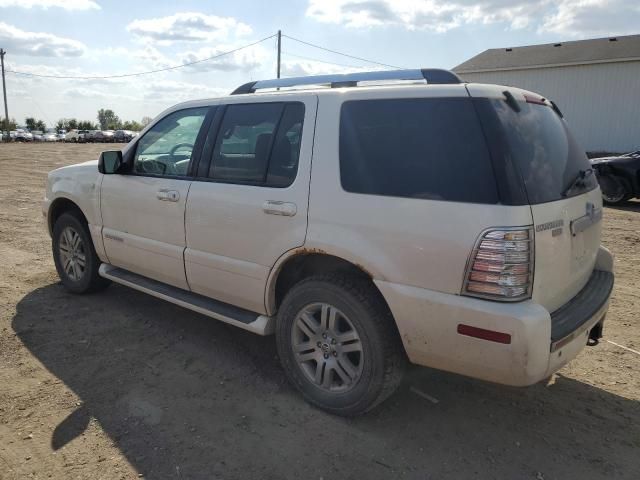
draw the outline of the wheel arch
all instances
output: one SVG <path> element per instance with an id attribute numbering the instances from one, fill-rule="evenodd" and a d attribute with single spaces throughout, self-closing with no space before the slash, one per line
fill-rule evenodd
<path id="1" fill-rule="evenodd" d="M 374 282 L 374 275 L 362 265 L 321 249 L 303 247 L 289 251 L 276 262 L 269 275 L 265 295 L 265 304 L 268 314 L 272 315 L 276 313 L 285 294 L 291 287 L 303 279 L 313 275 L 340 272 L 360 277 L 369 281 L 388 307 L 386 300 Z"/>
<path id="2" fill-rule="evenodd" d="M 88 226 L 88 222 L 87 217 L 77 203 L 66 197 L 59 197 L 54 199 L 48 209 L 47 222 L 47 226 L 50 234 L 52 234 L 55 223 L 62 214 L 69 211 L 74 212 L 83 223 Z"/>

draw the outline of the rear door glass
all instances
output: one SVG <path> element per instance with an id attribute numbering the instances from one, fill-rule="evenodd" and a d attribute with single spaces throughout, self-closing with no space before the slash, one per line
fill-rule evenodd
<path id="1" fill-rule="evenodd" d="M 227 106 L 213 151 L 211 164 L 208 177 L 225 183 L 244 183 L 274 187 L 286 187 L 292 184 L 296 177 L 304 115 L 304 104 L 299 102 L 273 103 L 237 104 Z"/>
<path id="2" fill-rule="evenodd" d="M 597 183 L 594 175 L 588 176 L 583 183 L 567 192 L 568 187 L 581 171 L 590 169 L 590 163 L 583 149 L 579 146 L 562 118 L 549 106 L 518 101 L 519 111 L 514 110 L 503 100 L 496 99 L 486 100 L 482 99 L 479 104 L 483 121 L 492 122 L 491 116 L 496 115 L 498 124 L 502 130 L 501 138 L 494 141 L 505 143 L 506 148 L 503 152 L 508 156 L 504 160 L 513 162 L 523 181 L 530 205 L 559 200 L 568 196 L 579 195 L 596 187 Z M 482 107 L 481 103 L 489 103 L 491 108 Z"/>
<path id="3" fill-rule="evenodd" d="M 416 98 L 408 99 L 347 101 L 342 105 L 340 127 L 340 169 L 342 186 L 347 191 L 357 193 L 449 201 L 493 204 L 499 201 L 489 153 L 471 98 Z"/>

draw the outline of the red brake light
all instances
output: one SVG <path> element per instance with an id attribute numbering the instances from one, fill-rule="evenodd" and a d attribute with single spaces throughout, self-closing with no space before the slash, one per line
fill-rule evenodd
<path id="1" fill-rule="evenodd" d="M 547 105 L 544 98 L 540 97 L 535 97 L 524 93 L 524 97 L 527 103 L 529 103 L 541 105 Z"/>

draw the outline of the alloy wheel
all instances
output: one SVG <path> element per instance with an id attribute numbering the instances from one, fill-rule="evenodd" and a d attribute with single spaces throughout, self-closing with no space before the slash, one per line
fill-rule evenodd
<path id="1" fill-rule="evenodd" d="M 364 363 L 363 348 L 360 337 L 354 325 L 346 315 L 333 306 L 326 303 L 315 303 L 307 306 L 300 311 L 294 320 L 291 335 L 292 346 L 295 359 L 305 376 L 316 386 L 326 391 L 334 393 L 350 391 L 357 383 L 362 373 Z"/>
<path id="2" fill-rule="evenodd" d="M 81 236 L 74 228 L 67 226 L 62 231 L 59 241 L 59 248 L 60 262 L 67 276 L 73 281 L 78 281 L 83 277 L 86 267 L 86 255 L 84 243 Z"/>

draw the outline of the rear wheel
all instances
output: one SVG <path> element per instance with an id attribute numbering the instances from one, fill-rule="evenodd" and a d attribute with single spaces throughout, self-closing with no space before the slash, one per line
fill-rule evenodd
<path id="1" fill-rule="evenodd" d="M 294 286 L 285 297 L 279 310 L 276 336 L 279 355 L 284 369 L 290 381 L 310 403 L 334 414 L 352 416 L 367 412 L 379 404 L 395 391 L 401 380 L 406 361 L 401 343 L 388 308 L 376 290 L 366 280 L 355 277 L 339 275 L 324 275 L 306 279 Z"/>
<path id="2" fill-rule="evenodd" d="M 73 293 L 83 293 L 100 290 L 108 285 L 109 281 L 99 276 L 98 272 L 100 261 L 95 251 L 87 226 L 74 213 L 64 213 L 57 219 L 53 229 L 53 236 L 52 243 L 54 262 L 59 276 L 64 286 Z"/>
<path id="3" fill-rule="evenodd" d="M 630 197 L 624 181 L 619 177 L 612 175 L 606 175 L 599 178 L 599 182 L 602 193 L 603 202 L 610 205 L 619 205 L 627 201 Z"/>

